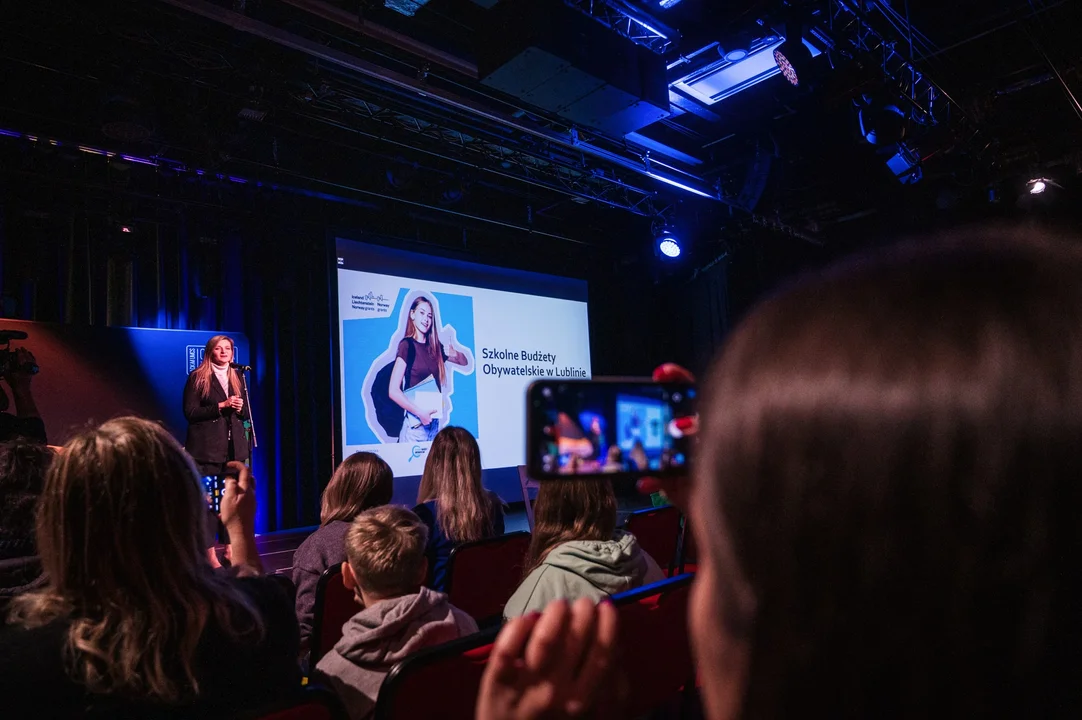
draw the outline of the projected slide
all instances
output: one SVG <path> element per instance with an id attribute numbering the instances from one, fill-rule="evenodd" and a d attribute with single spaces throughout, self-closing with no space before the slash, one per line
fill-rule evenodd
<path id="1" fill-rule="evenodd" d="M 441 429 L 453 424 L 470 430 L 479 440 L 484 468 L 514 467 L 525 463 L 525 389 L 534 378 L 584 379 L 591 376 L 585 282 L 492 267 L 373 246 L 340 239 L 337 243 L 342 393 L 341 434 L 344 457 L 361 450 L 381 454 L 398 476 L 421 475 L 430 442 Z"/>

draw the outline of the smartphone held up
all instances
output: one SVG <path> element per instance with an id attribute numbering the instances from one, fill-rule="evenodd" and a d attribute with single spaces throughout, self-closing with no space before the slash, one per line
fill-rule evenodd
<path id="1" fill-rule="evenodd" d="M 696 390 L 694 385 L 685 383 L 655 383 L 648 380 L 591 380 L 587 381 L 536 381 L 527 389 L 527 473 L 535 480 L 590 476 L 627 477 L 683 475 L 687 473 L 690 460 L 691 441 L 676 426 L 676 419 L 695 415 Z"/>

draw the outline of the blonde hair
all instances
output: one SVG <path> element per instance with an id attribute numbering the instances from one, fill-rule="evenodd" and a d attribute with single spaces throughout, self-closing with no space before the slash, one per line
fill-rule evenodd
<path id="1" fill-rule="evenodd" d="M 494 516 L 496 509 L 481 485 L 481 462 L 478 444 L 470 432 L 460 427 L 449 426 L 438 433 L 431 445 L 418 492 L 418 504 L 434 500 L 436 521 L 445 536 L 454 544 L 478 540 L 494 534 Z"/>
<path id="2" fill-rule="evenodd" d="M 390 503 L 393 493 L 393 473 L 390 467 L 384 460 L 374 453 L 358 452 L 345 459 L 336 470 L 323 493 L 321 503 L 321 526 L 334 521 L 350 521 L 365 509 Z"/>
<path id="3" fill-rule="evenodd" d="M 347 559 L 360 587 L 365 591 L 384 597 L 394 597 L 416 592 L 423 581 L 425 550 L 428 539 L 428 529 L 416 514 L 406 508 L 385 505 L 362 511 L 354 520 L 346 536 L 345 544 Z"/>
<path id="4" fill-rule="evenodd" d="M 134 417 L 123 417 L 72 438 L 53 461 L 46 478 L 36 525 L 37 546 L 48 584 L 41 590 L 14 599 L 9 620 L 27 627 L 39 627 L 55 621 L 66 622 L 65 663 L 74 678 L 93 694 L 122 694 L 171 704 L 200 694 L 195 668 L 198 645 L 212 617 L 217 631 L 235 640 L 259 641 L 265 632 L 261 617 L 249 599 L 229 579 L 211 571 L 200 543 L 207 511 L 194 465 L 178 443 L 159 425 Z"/>
<path id="5" fill-rule="evenodd" d="M 194 386 L 201 397 L 209 395 L 213 373 L 213 365 L 212 360 L 214 348 L 224 340 L 230 343 L 232 353 L 235 357 L 235 342 L 227 335 L 216 335 L 207 340 L 203 359 L 199 366 L 192 372 L 195 377 Z M 239 374 L 234 368 L 228 368 L 230 387 L 235 392 L 239 392 L 241 386 Z"/>

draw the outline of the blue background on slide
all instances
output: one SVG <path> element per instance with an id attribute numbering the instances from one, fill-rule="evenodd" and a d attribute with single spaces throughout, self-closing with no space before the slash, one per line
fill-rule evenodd
<path id="1" fill-rule="evenodd" d="M 380 440 L 369 427 L 366 419 L 363 392 L 364 380 L 375 358 L 386 352 L 390 338 L 398 329 L 400 312 L 405 298 L 412 288 L 404 288 L 399 290 L 392 312 L 389 317 L 343 320 L 343 380 L 345 388 L 345 403 L 344 412 L 347 430 L 346 445 L 379 444 Z M 472 297 L 442 293 L 433 293 L 439 307 L 439 318 L 442 325 L 451 325 L 455 330 L 458 343 L 473 352 L 475 344 Z M 450 423 L 464 428 L 478 436 L 477 380 L 476 371 L 470 375 L 455 373 Z"/>

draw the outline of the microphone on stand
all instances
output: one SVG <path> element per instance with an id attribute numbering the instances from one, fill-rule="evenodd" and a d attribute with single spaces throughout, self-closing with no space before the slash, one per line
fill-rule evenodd
<path id="1" fill-rule="evenodd" d="M 231 368 L 238 370 L 242 372 L 248 372 L 252 371 L 252 367 L 249 365 L 244 365 L 236 363 L 231 362 L 230 365 Z"/>

